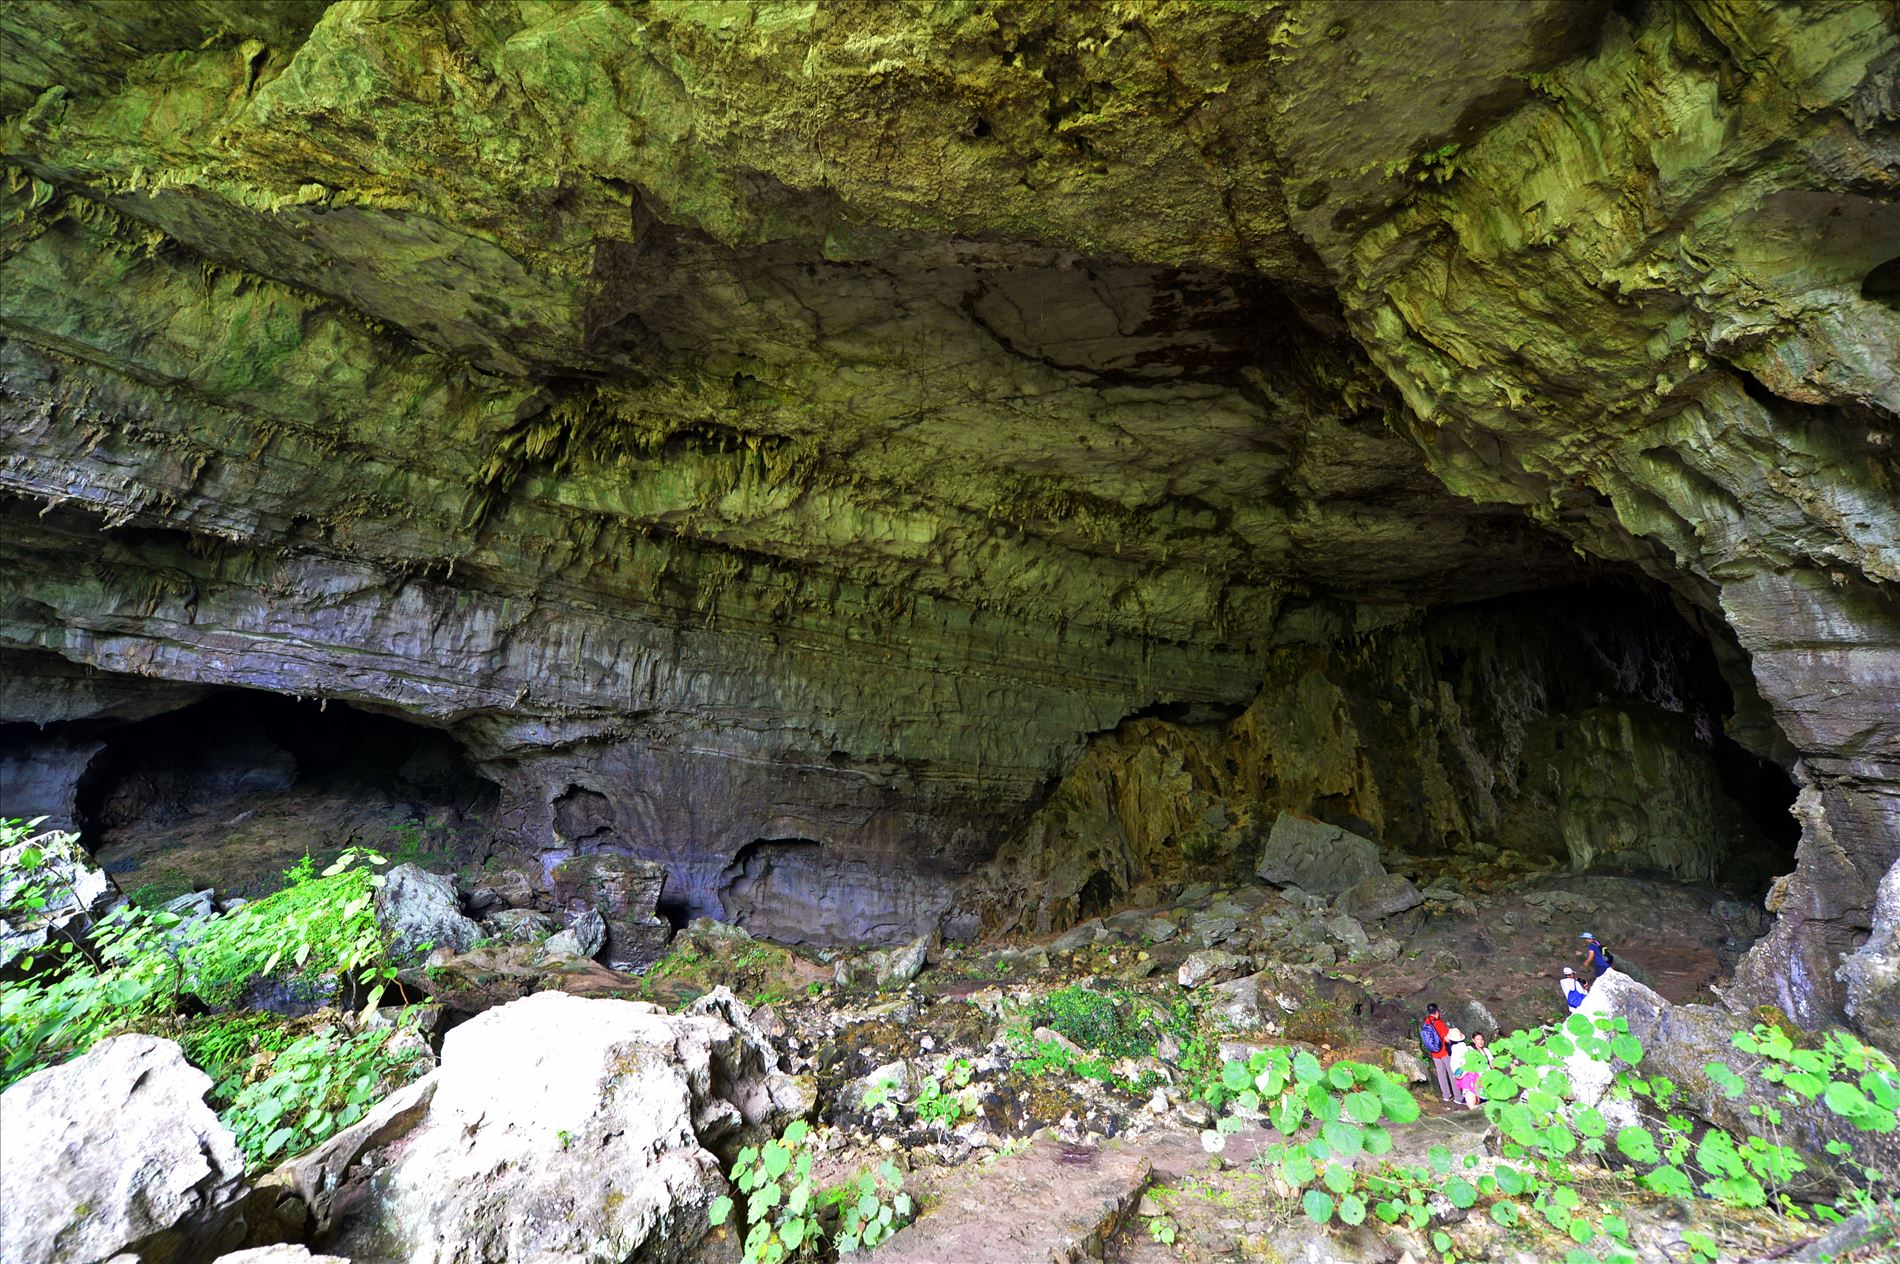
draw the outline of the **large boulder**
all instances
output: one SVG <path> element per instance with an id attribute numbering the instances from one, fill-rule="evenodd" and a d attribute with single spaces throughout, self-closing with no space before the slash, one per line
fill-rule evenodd
<path id="1" fill-rule="evenodd" d="M 1356 884 L 1345 893 L 1342 906 L 1345 913 L 1363 923 L 1377 921 L 1405 912 L 1422 904 L 1424 897 L 1415 885 L 1402 875 L 1387 873 L 1368 878 Z"/>
<path id="2" fill-rule="evenodd" d="M 121 895 L 110 877 L 92 861 L 74 833 L 51 831 L 22 839 L 0 851 L 0 972 L 38 951 L 56 938 L 79 940 Z"/>
<path id="3" fill-rule="evenodd" d="M 592 959 L 598 956 L 606 946 L 608 932 L 605 920 L 596 909 L 583 909 L 571 914 L 567 928 L 546 940 L 547 951 L 564 953 Z"/>
<path id="4" fill-rule="evenodd" d="M 0 1240 L 7 1264 L 85 1264 L 132 1252 L 145 1264 L 206 1258 L 241 1244 L 243 1234 L 230 1215 L 245 1193 L 244 1162 L 233 1135 L 203 1102 L 211 1080 L 186 1062 L 178 1044 L 146 1035 L 125 1035 L 102 1042 L 80 1058 L 32 1074 L 0 1094 Z"/>
<path id="5" fill-rule="evenodd" d="M 1256 871 L 1260 878 L 1279 886 L 1296 886 L 1307 892 L 1327 896 L 1337 895 L 1386 872 L 1381 862 L 1378 843 L 1334 825 L 1282 812 L 1271 829 Z"/>
<path id="6" fill-rule="evenodd" d="M 542 993 L 486 1012 L 449 1031 L 439 1071 L 403 1090 L 358 1124 L 268 1178 L 309 1205 L 312 1245 L 355 1259 L 427 1259 L 439 1264 L 494 1264 L 522 1260 L 638 1259 L 659 1264 L 690 1258 L 708 1230 L 707 1209 L 728 1188 L 711 1149 L 770 1133 L 811 1108 L 809 1084 L 778 1072 L 771 1044 L 752 1026 L 747 1009 L 721 988 L 677 1016 L 649 1004 Z"/>
<path id="7" fill-rule="evenodd" d="M 431 873 L 406 862 L 390 869 L 375 895 L 374 906 L 379 923 L 392 936 L 393 948 L 399 960 L 412 959 L 434 949 L 466 953 L 481 936 L 480 925 L 461 912 L 456 886 L 451 878 Z"/>
<path id="8" fill-rule="evenodd" d="M 576 929 L 574 918 L 595 911 L 605 920 L 607 964 L 618 970 L 638 970 L 662 957 L 671 934 L 671 925 L 655 911 L 666 879 L 665 867 L 607 851 L 571 857 L 553 869 L 556 912 L 568 917 L 570 929 Z"/>

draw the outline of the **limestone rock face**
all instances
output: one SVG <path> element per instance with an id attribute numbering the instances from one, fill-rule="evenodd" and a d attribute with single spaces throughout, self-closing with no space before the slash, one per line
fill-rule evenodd
<path id="1" fill-rule="evenodd" d="M 480 926 L 461 912 L 454 880 L 425 871 L 412 863 L 391 866 L 374 896 L 374 906 L 379 923 L 392 939 L 393 949 L 399 959 L 409 960 L 435 948 L 454 953 L 466 952 L 482 934 Z"/>
<path id="2" fill-rule="evenodd" d="M 596 957 L 605 948 L 610 966 L 624 971 L 644 967 L 661 956 L 672 929 L 655 911 L 667 875 L 663 867 L 652 862 L 638 861 L 612 853 L 598 853 L 570 858 L 553 869 L 555 907 L 569 915 L 569 930 L 575 934 L 579 956 Z"/>
<path id="3" fill-rule="evenodd" d="M 1275 821 L 1255 871 L 1263 880 L 1284 886 L 1296 886 L 1315 895 L 1337 895 L 1385 873 L 1376 842 L 1336 826 L 1283 812 Z"/>
<path id="4" fill-rule="evenodd" d="M 1839 972 L 1847 990 L 1847 1013 L 1860 1024 L 1870 1037 L 1892 1048 L 1900 1048 L 1900 862 L 1896 862 L 1879 886 L 1872 918 L 1873 925 L 1868 940 L 1845 960 Z"/>
<path id="5" fill-rule="evenodd" d="M 1688 749 L 1730 738 L 1807 788 L 1801 855 L 1744 985 L 1805 1022 L 1845 1012 L 1839 965 L 1872 931 L 1876 886 L 1900 856 L 1900 509 L 1892 493 L 1900 444 L 1900 31 L 1884 4 L 1464 5 L 1303 0 L 1276 6 L 776 6 L 213 4 L 160 0 L 0 12 L 0 776 L 22 769 L 36 810 L 76 820 L 100 736 L 130 716 L 231 686 L 349 702 L 445 728 L 501 787 L 494 838 L 540 873 L 582 851 L 662 864 L 678 914 L 773 920 L 791 937 L 912 940 L 959 901 L 961 885 L 1028 829 L 1063 849 L 1067 827 L 1028 815 L 1098 745 L 1181 715 L 1311 706 L 1325 755 L 1284 785 L 1235 760 L 1266 814 L 1247 821 L 1205 799 L 1162 807 L 1208 744 L 1161 735 L 1141 775 L 1097 778 L 1100 815 L 1174 823 L 1151 841 L 1251 847 L 1266 820 L 1331 797 L 1393 845 L 1393 820 L 1432 821 L 1441 840 L 1512 826 L 1511 804 L 1571 801 L 1560 836 L 1585 863 L 1708 873 L 1727 844 L 1697 831 L 1708 778 Z M 1470 732 L 1437 690 L 1393 701 L 1349 668 L 1370 634 L 1415 626 L 1422 610 L 1568 584 L 1610 571 L 1659 584 L 1714 653 L 1733 701 L 1702 723 L 1639 666 L 1577 752 L 1397 741 L 1408 727 Z M 1144 863 L 1148 839 L 1107 837 L 1071 883 L 1006 855 L 997 898 L 1049 886 L 1062 921 Z M 1373 802 L 1339 722 L 1409 752 Z M 1285 674 L 1273 656 L 1303 645 L 1341 669 Z"/>
<path id="6" fill-rule="evenodd" d="M 128 1251 L 153 1264 L 204 1258 L 243 1239 L 227 1218 L 245 1191 L 244 1163 L 233 1135 L 202 1100 L 210 1078 L 187 1062 L 175 1042 L 144 1035 L 122 1035 L 100 1043 L 80 1058 L 32 1074 L 0 1093 L 0 1182 L 7 1194 L 0 1202 L 0 1235 L 8 1261 L 20 1264 L 88 1264 Z"/>
<path id="7" fill-rule="evenodd" d="M 707 1230 L 706 1208 L 726 1188 L 719 1160 L 706 1148 L 740 1132 L 774 1131 L 810 1105 L 807 1094 L 776 1069 L 775 1057 L 731 995 L 716 991 L 678 1017 L 641 1002 L 580 998 L 547 991 L 488 1011 L 453 1029 L 445 1039 L 441 1068 L 276 1178 L 310 1199 L 318 1246 L 349 1258 L 493 1262 L 558 1257 L 672 1260 L 688 1259 Z M 368 1183 L 360 1202 L 337 1192 Z"/>

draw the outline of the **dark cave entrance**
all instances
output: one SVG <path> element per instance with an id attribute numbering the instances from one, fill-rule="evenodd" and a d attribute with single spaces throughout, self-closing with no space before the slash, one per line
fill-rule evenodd
<path id="1" fill-rule="evenodd" d="M 1701 824 L 1718 843 L 1722 860 L 1704 882 L 1753 902 L 1764 896 L 1772 879 L 1793 869 L 1800 829 L 1790 812 L 1798 790 L 1787 768 L 1760 750 L 1780 742 L 1749 676 L 1747 655 L 1715 618 L 1686 611 L 1665 589 L 1646 580 L 1618 578 L 1442 609 L 1427 617 L 1426 636 L 1437 679 L 1453 683 L 1460 700 L 1477 707 L 1498 705 L 1486 692 L 1501 662 L 1542 661 L 1533 674 L 1544 682 L 1540 719 L 1525 744 L 1525 781 L 1545 777 L 1562 785 L 1556 793 L 1566 826 L 1598 824 L 1614 835 L 1614 824 L 1597 819 L 1629 809 L 1635 832 L 1678 833 Z M 1657 796 L 1656 767 L 1680 773 L 1680 803 L 1668 803 L 1668 778 Z M 1627 862 L 1604 865 L 1602 871 L 1644 874 L 1643 866 Z M 1646 763 L 1652 780 L 1624 777 L 1625 769 Z M 1752 750 L 1736 734 L 1752 737 Z M 1672 877 L 1658 869 L 1645 876 Z"/>
<path id="2" fill-rule="evenodd" d="M 350 846 L 371 846 L 392 859 L 443 870 L 472 862 L 484 845 L 499 797 L 498 786 L 480 774 L 455 740 L 440 730 L 336 702 L 322 703 L 251 691 L 229 691 L 154 717 L 102 730 L 93 735 L 103 746 L 77 782 L 74 817 L 83 839 L 124 888 L 156 898 L 208 885 L 232 895 L 253 895 L 280 885 L 282 871 L 307 853 L 321 863 Z"/>

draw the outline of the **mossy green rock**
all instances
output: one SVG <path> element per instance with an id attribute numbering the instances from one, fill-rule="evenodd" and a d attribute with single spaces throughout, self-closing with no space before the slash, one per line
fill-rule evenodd
<path id="1" fill-rule="evenodd" d="M 1153 704 L 1245 706 L 1318 598 L 1349 604 L 1342 642 L 1440 605 L 1559 585 L 1611 567 L 1661 580 L 1718 649 L 1738 741 L 1798 771 L 1809 791 L 1803 859 L 1744 989 L 1806 1021 L 1840 1010 L 1836 966 L 1868 933 L 1875 884 L 1900 855 L 1900 378 L 1893 260 L 1900 255 L 1900 38 L 1891 6 L 1861 3 L 1652 5 L 1023 4 L 199 3 L 15 5 L 0 13 L 0 588 L 1 720 L 79 720 L 61 662 L 186 686 L 239 685 L 391 708 L 451 729 L 503 786 L 500 831 L 529 853 L 557 849 L 556 804 L 578 789 L 610 803 L 614 850 L 663 864 L 688 913 L 719 913 L 727 869 L 750 843 L 816 841 L 852 873 L 903 875 L 859 932 L 895 942 L 922 928 L 1098 734 Z"/>

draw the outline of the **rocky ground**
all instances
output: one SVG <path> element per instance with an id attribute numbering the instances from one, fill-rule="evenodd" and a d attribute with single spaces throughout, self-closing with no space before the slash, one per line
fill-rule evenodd
<path id="1" fill-rule="evenodd" d="M 1424 1234 L 1385 1226 L 1317 1228 L 1265 1156 L 1276 1134 L 1250 1125 L 1211 1155 L 1203 1141 L 1217 1114 L 1202 1097 L 1226 1061 L 1277 1045 L 1383 1067 L 1413 1084 L 1423 1113 L 1393 1133 L 1389 1162 L 1420 1162 L 1437 1151 L 1481 1168 L 1495 1163 L 1499 1134 L 1482 1113 L 1438 1103 L 1416 1051 L 1416 1014 L 1431 1000 L 1468 1029 L 1495 1031 L 1545 1022 L 1560 1013 L 1555 979 L 1582 926 L 1600 933 L 1680 1011 L 1706 1001 L 1758 925 L 1722 894 L 1658 881 L 1559 874 L 1508 855 L 1407 877 L 1370 857 L 1354 871 L 1350 834 L 1301 876 L 1337 895 L 1251 878 L 1146 889 L 1142 901 L 1052 935 L 955 944 L 933 937 L 882 950 L 791 950 L 707 919 L 691 923 L 639 972 L 601 965 L 637 908 L 536 909 L 543 896 L 495 876 L 486 887 L 399 865 L 376 900 L 377 916 L 400 950 L 417 953 L 392 994 L 420 1003 L 400 1028 L 416 1051 L 364 1119 L 268 1172 L 246 1163 L 203 1103 L 202 1020 L 185 1016 L 153 1035 L 124 1036 L 7 1090 L 10 1136 L 27 1114 L 76 1117 L 64 1132 L 32 1126 L 43 1143 L 91 1128 L 94 1163 L 126 1162 L 168 1118 L 188 1119 L 215 1160 L 212 1184 L 139 1195 L 182 1210 L 160 1232 L 131 1214 L 116 1240 L 153 1261 L 289 1237 L 358 1261 L 419 1258 L 402 1225 L 419 1216 L 462 1236 L 441 1259 L 509 1259 L 536 1242 L 535 1199 L 587 1200 L 571 1146 L 622 1151 L 623 1116 L 660 1110 L 689 1121 L 633 1146 L 677 1166 L 666 1196 L 609 1194 L 574 1222 L 625 1259 L 737 1259 L 742 1234 L 719 1227 L 682 1256 L 654 1235 L 690 1247 L 723 1185 L 709 1163 L 731 1164 L 741 1136 L 760 1142 L 795 1117 L 808 1119 L 813 1188 L 839 1187 L 884 1168 L 918 1214 L 875 1255 L 893 1261 L 1422 1260 L 1441 1254 Z M 1622 1209 L 1641 1257 L 1676 1259 L 1686 1226 L 1717 1236 L 1728 1258 L 1785 1258 L 1819 1234 L 1775 1219 L 1642 1193 L 1607 1172 L 1589 1177 Z M 266 1017 L 226 1068 L 222 1099 L 270 1074 L 293 1036 L 366 1030 L 360 1017 L 292 996 L 287 1018 Z M 1433 1222 L 1460 1259 L 1560 1259 L 1566 1249 L 1548 1228 L 1506 1227 L 1445 1204 Z M 215 918 L 221 901 L 204 892 L 174 905 L 193 918 Z M 119 1100 L 115 1112 L 148 1121 L 123 1129 L 84 1103 Z M 54 1198 L 90 1206 L 82 1170 Z M 91 1258 L 54 1245 L 34 1260 Z M 44 1190 L 43 1173 L 10 1176 Z M 440 1172 L 467 1175 L 459 1194 Z"/>

